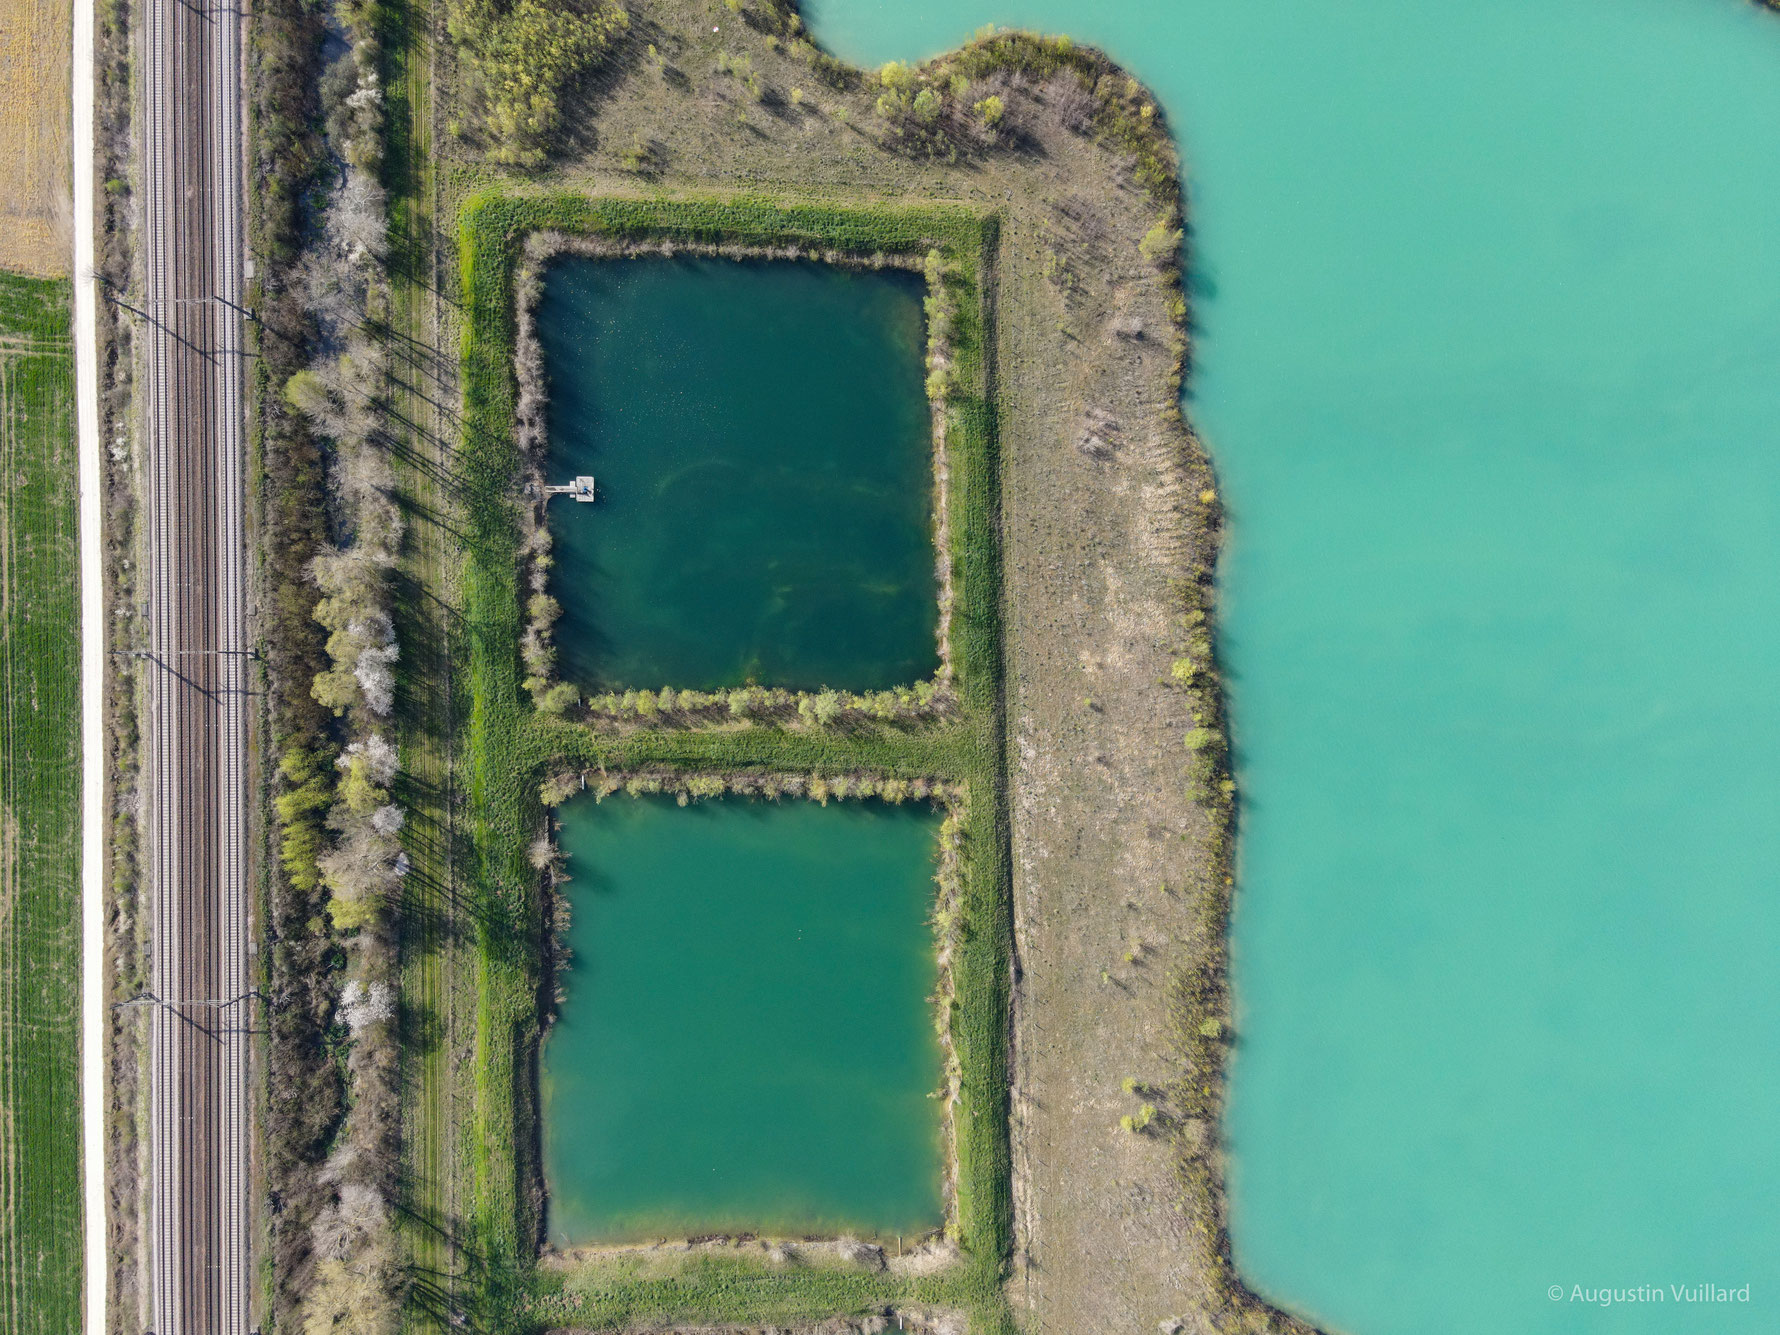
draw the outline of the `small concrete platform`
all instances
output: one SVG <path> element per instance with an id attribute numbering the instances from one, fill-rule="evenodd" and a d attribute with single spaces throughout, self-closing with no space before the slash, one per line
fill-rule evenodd
<path id="1" fill-rule="evenodd" d="M 588 475 L 576 476 L 571 483 L 556 485 L 545 485 L 544 490 L 546 498 L 556 495 L 571 495 L 577 502 L 590 503 L 595 500 L 595 477 Z"/>

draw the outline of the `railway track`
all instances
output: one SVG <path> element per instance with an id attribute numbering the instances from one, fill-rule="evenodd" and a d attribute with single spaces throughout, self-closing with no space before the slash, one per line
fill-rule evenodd
<path id="1" fill-rule="evenodd" d="M 151 1091 L 151 1288 L 155 1335 L 247 1335 L 249 1302 L 247 1166 L 248 946 L 244 793 L 247 714 L 244 497 L 241 14 L 225 0 L 146 0 L 143 145 L 147 450 L 146 489 L 148 632 L 144 766 L 152 926 Z"/>

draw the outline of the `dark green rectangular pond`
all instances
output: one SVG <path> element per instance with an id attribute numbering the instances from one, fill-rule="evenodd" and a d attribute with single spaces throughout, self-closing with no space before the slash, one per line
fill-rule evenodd
<path id="1" fill-rule="evenodd" d="M 921 278 L 902 270 L 858 271 L 817 263 L 651 258 L 604 260 L 573 256 L 550 265 L 535 316 L 548 379 L 548 481 L 595 476 L 598 500 L 590 505 L 559 497 L 548 504 L 555 559 L 552 590 L 564 609 L 557 636 L 562 676 L 589 688 L 718 688 L 751 682 L 793 688 L 877 689 L 930 676 L 937 668 L 937 608 L 932 513 L 932 432 L 923 379 L 925 339 Z"/>
<path id="2" fill-rule="evenodd" d="M 561 1009 L 543 1049 L 542 1086 L 549 1236 L 558 1246 L 723 1232 L 892 1235 L 922 1233 L 941 1224 L 940 1055 L 929 999 L 938 979 L 930 918 L 939 816 L 928 810 L 863 802 L 779 804 L 730 799 L 680 807 L 668 798 L 570 802 L 561 812 L 571 918 Z"/>

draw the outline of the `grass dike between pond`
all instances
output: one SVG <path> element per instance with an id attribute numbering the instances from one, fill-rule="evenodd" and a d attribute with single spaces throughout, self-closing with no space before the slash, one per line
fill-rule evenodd
<path id="1" fill-rule="evenodd" d="M 802 1272 L 757 1275 L 754 1302 L 780 1291 L 762 1311 L 782 1311 L 834 1282 L 846 1287 L 819 1300 L 829 1310 L 924 1294 L 952 1305 L 995 1309 L 1010 1223 L 1005 1050 L 1008 954 L 1005 798 L 1001 782 L 992 433 L 983 405 L 990 387 L 985 351 L 984 263 L 996 240 L 993 220 L 962 208 L 845 209 L 727 198 L 651 202 L 550 193 L 479 195 L 466 212 L 464 273 L 482 323 L 466 341 L 471 436 L 502 456 L 487 472 L 503 489 L 519 463 L 511 429 L 515 236 L 545 227 L 583 232 L 675 235 L 719 228 L 736 239 L 793 238 L 861 251 L 873 247 L 918 254 L 940 250 L 961 292 L 954 375 L 948 382 L 948 447 L 956 475 L 976 480 L 951 492 L 949 530 L 959 573 L 955 674 L 962 718 L 917 724 L 840 727 L 808 719 L 789 726 L 745 720 L 742 727 L 635 728 L 615 735 L 523 708 L 508 653 L 479 654 L 471 670 L 486 682 L 485 699 L 512 705 L 479 711 L 472 733 L 471 762 L 501 776 L 536 765 L 545 782 L 531 792 L 557 801 L 591 778 L 603 787 L 615 773 L 632 793 L 678 787 L 700 797 L 753 781 L 781 793 L 931 798 L 945 782 L 968 789 L 960 937 L 948 1034 L 957 1054 L 953 1125 L 957 1169 L 947 1233 L 970 1262 L 921 1279 L 825 1273 L 815 1292 Z M 514 1107 L 498 1092 L 535 1065 L 537 967 L 523 942 L 538 939 L 536 873 L 522 874 L 501 897 L 517 946 L 500 960 L 504 997 L 483 1032 L 515 1034 L 514 1047 L 484 1043 L 480 1108 L 489 1121 L 485 1184 L 498 1191 L 511 1181 L 521 1255 L 538 1228 L 535 1096 Z M 517 644 L 518 526 L 505 490 L 490 494 L 471 542 L 472 614 L 489 644 Z M 596 1260 L 570 1274 L 551 1266 L 564 1291 L 538 1296 L 545 1308 L 580 1318 L 631 1300 L 605 1286 L 612 1276 Z M 484 810 L 520 839 L 484 827 L 477 840 L 525 853 L 533 827 L 518 794 L 498 780 L 486 788 L 502 799 Z M 706 1301 L 675 1290 L 693 1311 Z M 506 1228 L 504 1207 L 492 1222 Z"/>

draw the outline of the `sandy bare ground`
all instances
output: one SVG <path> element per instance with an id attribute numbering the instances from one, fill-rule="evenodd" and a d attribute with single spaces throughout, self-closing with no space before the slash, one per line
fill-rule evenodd
<path id="1" fill-rule="evenodd" d="M 68 274 L 73 233 L 70 176 L 70 87 L 71 5 L 68 0 L 0 0 L 0 183 L 0 267 L 42 277 Z"/>
<path id="2" fill-rule="evenodd" d="M 1193 890 L 1212 866 L 1206 847 L 1217 826 L 1185 796 L 1183 733 L 1193 726 L 1185 694 L 1165 687 L 1180 608 L 1169 581 L 1180 576 L 1188 494 L 1184 430 L 1163 411 L 1172 403 L 1165 293 L 1135 248 L 1147 211 L 1133 195 L 1070 185 L 1113 175 L 1091 152 L 1062 139 L 1032 169 L 1052 179 L 1034 193 L 1047 205 L 1011 217 L 1003 272 L 1004 498 L 1015 913 L 1020 973 L 1016 991 L 1014 1145 L 1020 1250 L 1010 1293 L 1032 1332 L 1153 1331 L 1211 1309 L 1217 1262 L 1181 1197 L 1168 1133 L 1122 1130 L 1146 1100 L 1123 1082 L 1160 1085 L 1178 1077 L 1179 1057 L 1168 1022 L 1167 977 L 1202 953 L 1210 938 Z M 1062 253 L 1070 263 L 1062 282 L 1045 279 L 1046 258 Z"/>
<path id="3" fill-rule="evenodd" d="M 965 1320 L 961 1314 L 947 1311 L 900 1310 L 882 1314 L 853 1318 L 838 1318 L 813 1325 L 711 1325 L 639 1326 L 626 1331 L 624 1335 L 890 1335 L 894 1332 L 905 1332 L 909 1335 L 965 1335 Z M 547 1335 L 587 1335 L 583 1332 L 565 1328 L 552 1331 Z"/>

